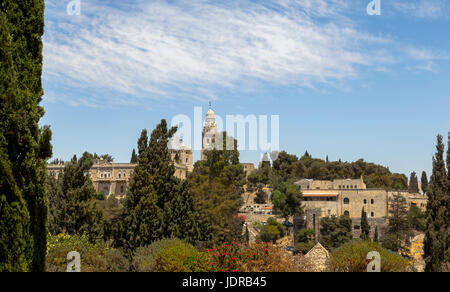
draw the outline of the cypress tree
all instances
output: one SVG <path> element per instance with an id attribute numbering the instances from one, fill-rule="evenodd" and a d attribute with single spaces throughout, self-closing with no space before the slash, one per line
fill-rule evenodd
<path id="1" fill-rule="evenodd" d="M 427 228 L 424 243 L 424 256 L 426 263 L 425 271 L 432 272 L 437 272 L 441 271 L 444 264 L 450 262 L 448 247 L 449 249 L 449 199 L 448 178 L 444 158 L 444 150 L 443 137 L 438 135 L 437 140 L 436 153 L 433 159 L 433 170 L 430 182 L 427 209 Z"/>
<path id="2" fill-rule="evenodd" d="M 135 151 L 135 149 L 133 149 L 132 152 L 130 163 L 135 164 L 137 164 L 138 160 L 137 155 Z"/>
<path id="3" fill-rule="evenodd" d="M 0 157 L 2 166 L 1 179 L 5 184 L 1 188 L 0 208 L 3 210 L 0 216 L 1 241 L 0 262 L 0 270 L 44 271 L 45 263 L 48 209 L 45 186 L 45 162 L 51 155 L 51 133 L 48 127 L 39 128 L 38 122 L 45 112 L 39 104 L 42 98 L 43 92 L 41 81 L 42 65 L 42 44 L 41 37 L 44 31 L 44 0 L 2 0 L 0 4 L 0 69 Z"/>
<path id="4" fill-rule="evenodd" d="M 409 193 L 418 193 L 419 191 L 418 184 L 418 180 L 417 176 L 415 172 L 412 172 L 410 176 L 409 187 L 408 189 Z"/>
<path id="5" fill-rule="evenodd" d="M 379 241 L 378 226 L 376 226 L 375 230 L 374 237 L 373 241 L 375 242 L 379 242 Z"/>
<path id="6" fill-rule="evenodd" d="M 391 249 L 397 251 L 401 248 L 402 244 L 407 240 L 410 234 L 409 215 L 407 208 L 407 202 L 405 198 L 399 193 L 395 193 L 392 198 L 389 199 L 389 210 L 388 225 L 386 235 L 391 237 L 392 244 Z"/>
<path id="7" fill-rule="evenodd" d="M 422 172 L 421 181 L 421 187 L 424 194 L 426 194 L 428 191 L 428 179 L 427 175 L 425 171 Z"/>
<path id="8" fill-rule="evenodd" d="M 368 214 L 364 211 L 364 207 L 362 208 L 361 219 L 361 233 L 360 238 L 364 240 L 368 240 L 370 237 L 369 238 L 370 230 L 370 226 L 368 222 L 367 215 Z"/>
<path id="9" fill-rule="evenodd" d="M 166 120 L 162 120 L 153 131 L 149 140 L 146 130 L 143 130 L 138 141 L 138 160 L 127 196 L 124 209 L 121 215 L 123 226 L 119 227 L 115 245 L 123 247 L 129 257 L 137 247 L 148 245 L 157 240 L 164 238 L 178 238 L 193 243 L 207 239 L 209 235 L 208 224 L 203 224 L 203 220 L 195 206 L 193 197 L 189 193 L 188 185 L 174 176 L 175 168 L 168 147 L 168 142 L 176 131 L 175 127 L 168 129 Z"/>

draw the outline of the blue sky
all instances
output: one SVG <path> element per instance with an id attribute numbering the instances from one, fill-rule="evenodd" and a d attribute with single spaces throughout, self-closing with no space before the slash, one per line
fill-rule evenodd
<path id="1" fill-rule="evenodd" d="M 239 0 L 219 1 L 155 0 L 105 1 L 81 0 L 81 15 L 69 15 L 66 8 L 70 1 L 48 0 L 46 4 L 46 31 L 44 37 L 44 65 L 43 76 L 45 116 L 40 123 L 52 125 L 54 157 L 66 159 L 85 151 L 111 154 L 117 162 L 128 162 L 141 130 L 145 128 L 152 130 L 163 117 L 170 121 L 174 116 L 183 114 L 193 118 L 195 106 L 201 106 L 205 114 L 210 100 L 218 115 L 280 115 L 280 148 L 300 156 L 307 150 L 315 157 L 353 161 L 361 158 L 390 167 L 391 171 L 406 173 L 425 170 L 429 173 L 437 133 L 445 135 L 450 129 L 450 2 L 443 0 L 381 0 L 381 16 L 369 16 L 365 10 L 370 0 L 265 0 L 261 1 Z M 262 151 L 242 151 L 241 161 L 258 163 Z"/>

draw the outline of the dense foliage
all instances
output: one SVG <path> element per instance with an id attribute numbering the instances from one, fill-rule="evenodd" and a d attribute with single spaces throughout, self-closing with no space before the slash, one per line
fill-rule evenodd
<path id="1" fill-rule="evenodd" d="M 149 245 L 153 242 L 165 238 L 179 238 L 191 243 L 208 240 L 210 235 L 209 225 L 202 217 L 194 203 L 194 198 L 189 193 L 187 182 L 174 177 L 175 168 L 168 149 L 168 143 L 176 131 L 176 128 L 168 129 L 166 121 L 162 120 L 152 132 L 150 140 L 147 135 L 147 131 L 143 130 L 138 141 L 138 162 L 133 175 L 122 212 L 114 222 L 117 223 L 117 230 L 113 232 L 116 246 L 123 248 L 129 258 L 138 247 Z"/>
<path id="2" fill-rule="evenodd" d="M 389 208 L 388 223 L 385 234 L 383 238 L 383 246 L 393 251 L 398 251 L 407 244 L 408 240 L 411 235 L 411 229 L 409 221 L 409 215 L 406 198 L 398 193 L 394 193 L 392 197 L 389 200 Z"/>
<path id="3" fill-rule="evenodd" d="M 376 251 L 380 253 L 381 259 L 380 264 L 381 272 L 401 272 L 408 271 L 408 267 L 409 265 L 408 260 L 393 252 L 384 249 L 377 243 L 369 241 L 363 241 L 359 240 L 345 244 L 331 253 L 328 262 L 328 271 L 335 272 L 366 272 L 368 264 L 371 260 L 366 259 L 369 252 Z"/>
<path id="4" fill-rule="evenodd" d="M 49 127 L 39 128 L 39 122 L 44 114 L 44 110 L 39 104 L 42 99 L 43 91 L 41 82 L 42 64 L 42 37 L 44 30 L 44 0 L 1 0 L 0 5 L 0 161 L 0 271 L 43 271 L 45 267 L 45 255 L 47 236 L 47 214 L 48 210 L 45 186 L 45 164 L 47 159 L 51 157 L 52 148 L 50 144 L 51 134 Z"/>
<path id="5" fill-rule="evenodd" d="M 67 254 L 72 251 L 76 251 L 80 253 L 81 263 L 81 272 L 125 272 L 129 270 L 129 265 L 127 259 L 123 257 L 120 251 L 110 247 L 110 245 L 100 240 L 92 243 L 86 235 L 77 235 L 59 234 L 57 235 L 49 236 L 49 239 L 47 247 L 46 266 L 46 271 L 51 272 L 65 272 L 69 261 L 67 259 Z"/>
<path id="6" fill-rule="evenodd" d="M 262 226 L 259 235 L 258 233 L 257 239 L 261 241 L 266 242 L 276 243 L 277 240 L 285 236 L 285 227 L 274 218 L 269 218 L 266 225 Z"/>
<path id="7" fill-rule="evenodd" d="M 251 184 L 262 183 L 271 184 L 274 186 L 282 182 L 291 181 L 295 181 L 302 178 L 324 180 L 329 180 L 349 178 L 360 178 L 362 175 L 368 188 L 381 188 L 403 190 L 408 189 L 408 178 L 403 174 L 391 173 L 389 168 L 372 163 L 366 162 L 362 159 L 355 162 L 330 161 L 314 158 L 307 152 L 300 158 L 283 151 L 279 153 L 277 160 L 273 161 L 272 169 L 269 162 L 267 167 L 262 167 L 250 175 L 248 179 Z"/>
<path id="8" fill-rule="evenodd" d="M 426 232 L 424 247 L 426 266 L 425 270 L 431 272 L 437 272 L 445 270 L 450 264 L 450 184 L 450 132 L 449 134 L 447 156 L 447 169 L 444 157 L 444 149 L 443 138 L 440 134 L 437 138 L 437 151 L 433 159 L 433 172 L 430 180 L 430 184 L 428 190 L 427 219 Z"/>
<path id="9" fill-rule="evenodd" d="M 63 172 L 56 178 L 49 174 L 47 181 L 47 186 L 50 204 L 49 221 L 49 231 L 53 234 L 66 233 L 70 235 L 78 235 L 87 234 L 92 241 L 103 236 L 103 219 L 102 212 L 97 208 L 95 197 L 95 190 L 92 182 L 88 174 L 93 164 L 93 156 L 86 152 L 79 160 L 75 155 L 70 162 L 65 163 Z"/>
<path id="10" fill-rule="evenodd" d="M 320 241 L 323 246 L 330 250 L 336 248 L 337 248 L 353 239 L 352 230 L 352 221 L 349 217 L 345 215 L 338 217 L 333 215 L 333 216 L 322 218 L 320 221 Z"/>
<path id="11" fill-rule="evenodd" d="M 227 136 L 224 131 L 221 135 L 225 151 L 214 149 L 207 152 L 207 161 L 197 161 L 194 166 L 193 172 L 188 179 L 190 195 L 194 198 L 197 207 L 206 221 L 212 228 L 211 234 L 212 236 L 211 240 L 216 243 L 227 242 L 242 242 L 243 220 L 238 217 L 238 212 L 242 205 L 242 200 L 243 186 L 246 182 L 243 168 L 239 163 L 239 153 L 237 149 L 237 141 Z M 232 150 L 226 150 L 226 145 L 232 140 L 235 148 Z"/>

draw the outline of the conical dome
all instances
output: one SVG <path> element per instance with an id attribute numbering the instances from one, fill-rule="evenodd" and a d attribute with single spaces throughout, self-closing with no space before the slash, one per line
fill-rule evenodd
<path id="1" fill-rule="evenodd" d="M 207 111 L 206 116 L 213 116 L 216 114 L 214 112 L 211 108 Z"/>

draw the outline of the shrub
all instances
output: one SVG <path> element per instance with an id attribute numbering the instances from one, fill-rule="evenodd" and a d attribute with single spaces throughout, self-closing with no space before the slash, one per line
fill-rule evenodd
<path id="1" fill-rule="evenodd" d="M 94 243 L 90 242 L 87 235 L 78 236 L 76 235 L 72 236 L 65 234 L 59 234 L 55 236 L 49 235 L 47 245 L 46 267 L 46 271 L 51 272 L 65 272 L 68 264 L 67 255 L 70 251 L 76 251 L 80 253 L 81 259 L 81 272 L 122 272 L 129 270 L 129 266 L 127 261 L 118 250 L 112 248 L 106 243 L 102 241 L 98 241 Z"/>
<path id="2" fill-rule="evenodd" d="M 269 242 L 276 243 L 277 240 L 285 236 L 285 227 L 274 218 L 269 218 L 266 225 L 261 228 L 261 232 L 258 235 L 257 239 L 264 242 Z"/>
<path id="3" fill-rule="evenodd" d="M 164 239 L 155 242 L 148 246 L 138 248 L 133 257 L 133 266 L 137 272 L 190 272 L 193 268 L 193 261 L 195 262 L 201 258 L 193 246 L 179 239 Z"/>
<path id="4" fill-rule="evenodd" d="M 328 270 L 334 272 L 365 272 L 370 261 L 366 259 L 368 253 L 372 251 L 376 251 L 380 253 L 381 259 L 381 272 L 400 272 L 408 270 L 408 260 L 397 254 L 383 248 L 380 244 L 368 241 L 362 241 L 358 240 L 343 245 L 331 253 L 328 263 Z"/>
<path id="5" fill-rule="evenodd" d="M 253 245 L 248 248 L 249 253 L 253 256 L 243 263 L 241 270 L 244 272 L 298 272 L 298 264 L 295 257 L 284 249 L 267 243 L 258 243 Z"/>

